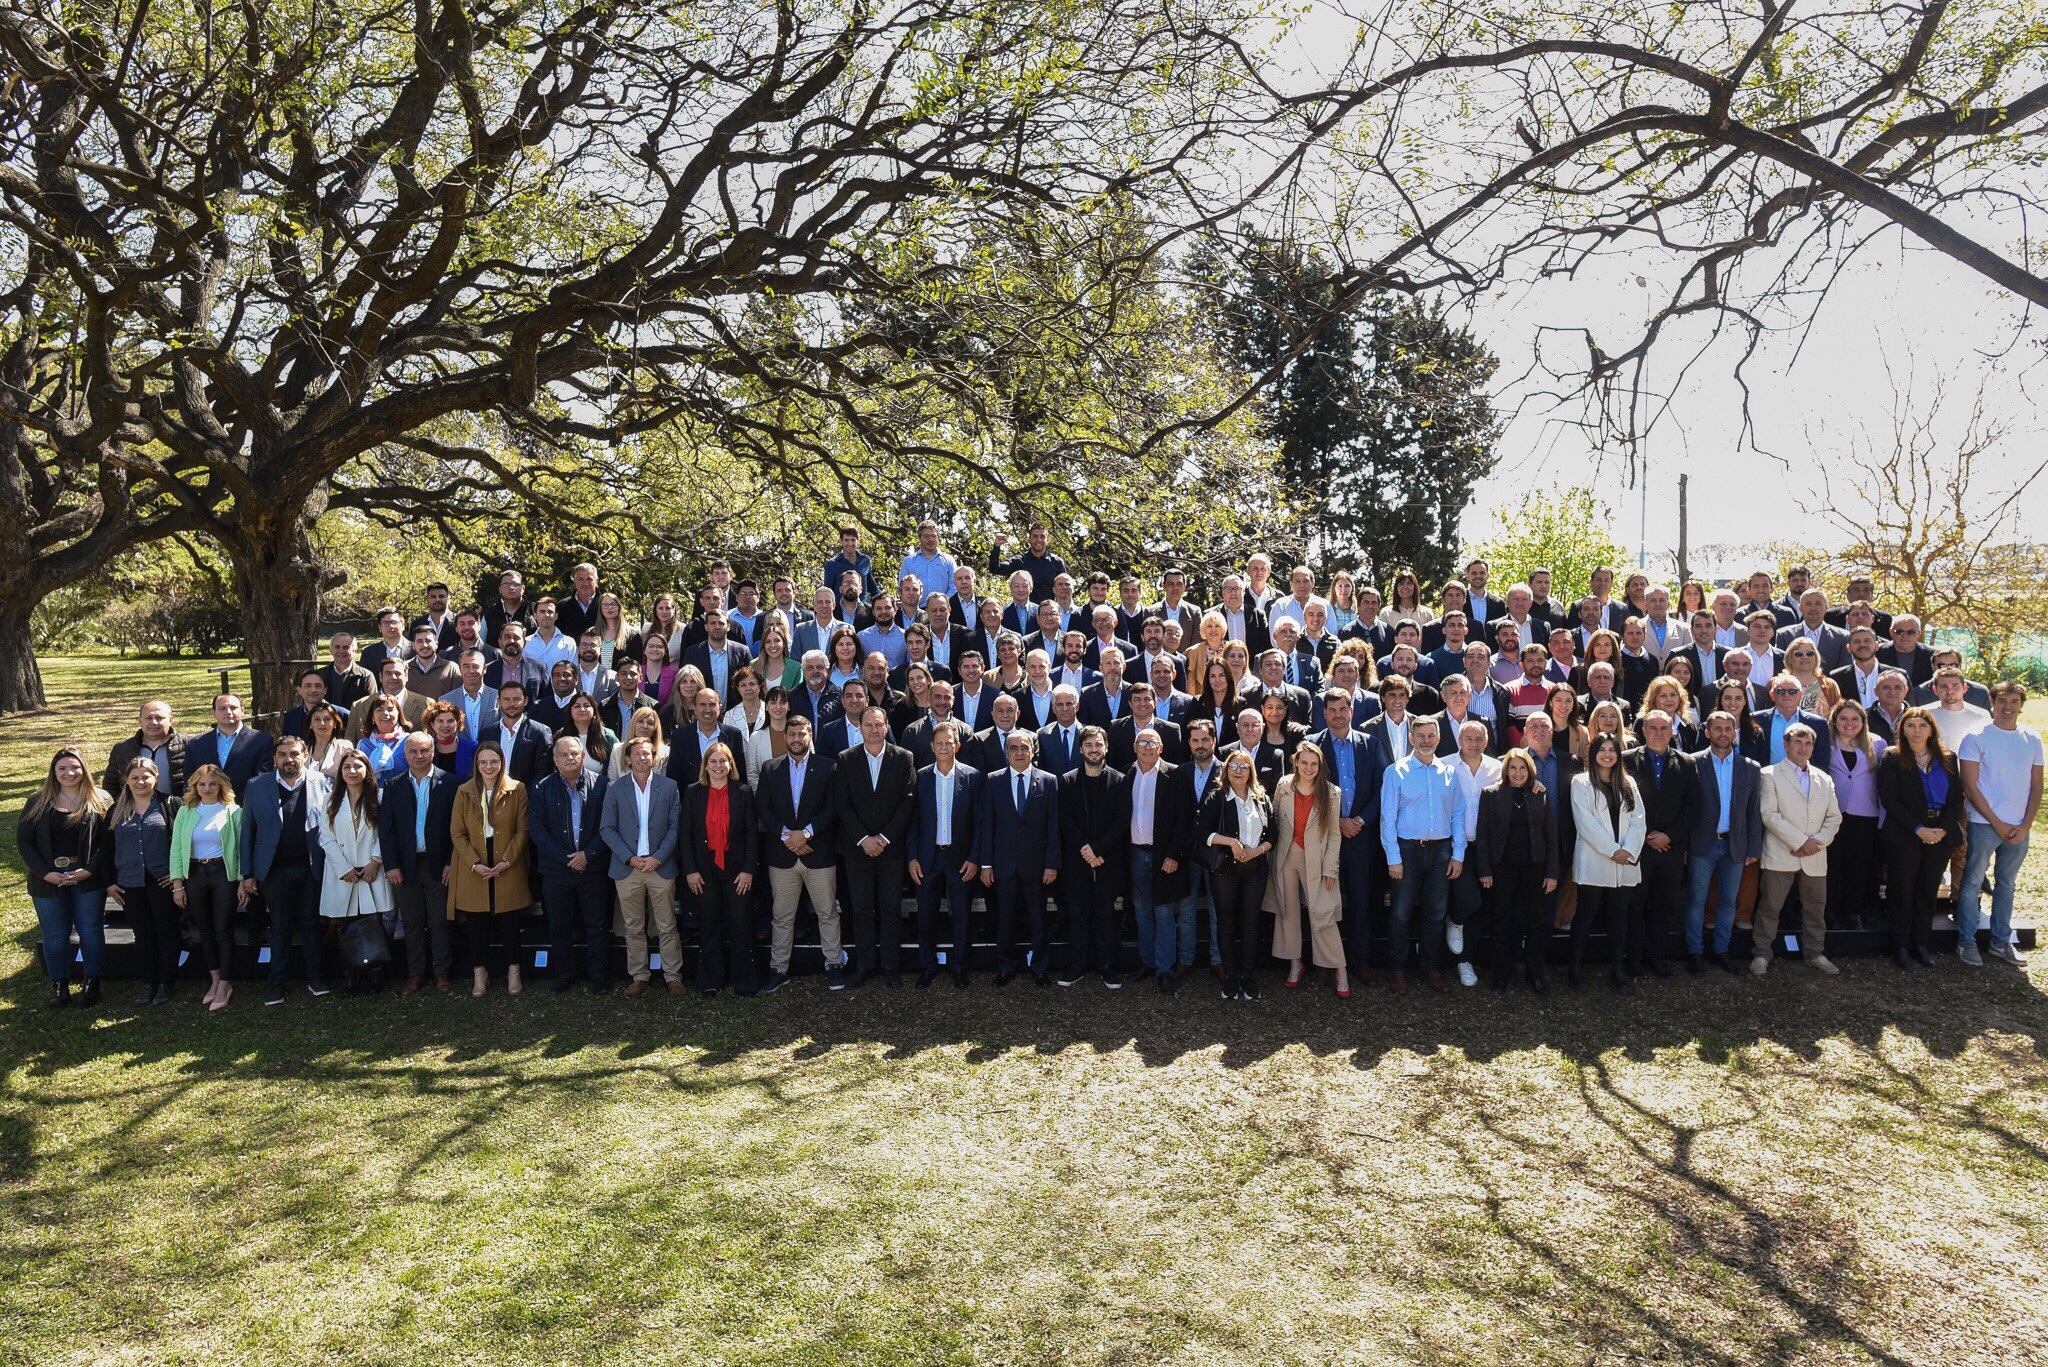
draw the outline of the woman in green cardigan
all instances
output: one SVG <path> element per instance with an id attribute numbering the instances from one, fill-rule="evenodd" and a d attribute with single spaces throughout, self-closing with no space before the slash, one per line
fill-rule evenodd
<path id="1" fill-rule="evenodd" d="M 234 950 L 232 915 L 240 900 L 242 815 L 229 779 L 217 765 L 203 765 L 190 776 L 172 830 L 169 865 L 174 903 L 188 911 L 197 929 L 211 982 L 202 1002 L 213 1012 L 225 1008 L 232 994 L 229 978 Z"/>

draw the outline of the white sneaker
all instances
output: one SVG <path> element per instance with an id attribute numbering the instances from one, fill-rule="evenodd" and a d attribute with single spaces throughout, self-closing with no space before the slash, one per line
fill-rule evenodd
<path id="1" fill-rule="evenodd" d="M 1983 961 L 1975 942 L 1966 940 L 1959 943 L 1957 951 L 1960 961 L 1967 966 L 1981 968 Z"/>
<path id="2" fill-rule="evenodd" d="M 1990 946 L 1989 952 L 1992 957 L 2002 960 L 2016 967 L 2024 967 L 2026 961 L 2018 951 L 2016 945 L 2009 941 L 2007 942 L 1993 942 Z"/>
<path id="3" fill-rule="evenodd" d="M 1458 974 L 1461 985 L 1466 988 L 1475 988 L 1478 984 L 1478 976 L 1472 964 L 1462 961 L 1458 966 Z"/>
<path id="4" fill-rule="evenodd" d="M 1838 975 L 1840 971 L 1832 962 L 1823 955 L 1817 954 L 1806 957 L 1805 962 L 1809 967 L 1825 975 Z"/>
<path id="5" fill-rule="evenodd" d="M 1770 958 L 1766 956 L 1752 957 L 1749 968 L 1751 975 L 1761 977 L 1766 975 L 1770 965 Z"/>
<path id="6" fill-rule="evenodd" d="M 1453 955 L 1462 955 L 1465 948 L 1463 927 L 1460 923 L 1450 922 L 1446 924 L 1446 944 Z"/>

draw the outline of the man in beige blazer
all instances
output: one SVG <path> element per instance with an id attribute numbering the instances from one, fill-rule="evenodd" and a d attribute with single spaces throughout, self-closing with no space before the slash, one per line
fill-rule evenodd
<path id="1" fill-rule="evenodd" d="M 1816 743 L 1815 731 L 1799 722 L 1783 732 L 1784 760 L 1762 770 L 1759 796 L 1764 838 L 1760 866 L 1759 897 L 1753 920 L 1752 975 L 1761 976 L 1767 972 L 1784 902 L 1795 880 L 1800 890 L 1802 924 L 1798 945 L 1808 965 L 1827 975 L 1839 972 L 1825 956 L 1827 851 L 1842 823 L 1840 807 L 1831 777 L 1812 761 Z"/>

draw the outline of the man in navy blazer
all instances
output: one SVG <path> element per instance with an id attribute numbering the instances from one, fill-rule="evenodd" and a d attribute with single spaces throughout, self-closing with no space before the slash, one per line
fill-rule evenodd
<path id="1" fill-rule="evenodd" d="M 1038 765 L 1056 778 L 1081 767 L 1080 740 L 1081 724 L 1078 720 L 1080 696 L 1073 688 L 1063 685 L 1054 690 L 1053 719 L 1037 732 Z"/>
<path id="2" fill-rule="evenodd" d="M 408 736 L 404 748 L 406 768 L 380 785 L 379 830 L 384 870 L 400 915 L 408 968 L 407 994 L 418 992 L 430 967 L 440 991 L 451 991 L 452 950 L 447 909 L 447 879 L 453 855 L 450 825 L 458 780 L 434 765 L 435 741 L 422 731 Z"/>
<path id="3" fill-rule="evenodd" d="M 1019 919 L 1028 915 L 1031 947 L 1028 965 L 1040 987 L 1050 986 L 1049 931 L 1045 899 L 1061 868 L 1057 779 L 1033 763 L 1037 740 L 1031 732 L 1011 731 L 1006 744 L 1006 767 L 989 772 L 981 809 L 979 831 L 981 882 L 994 891 L 997 912 L 998 986 L 1005 984 L 1027 965 L 1018 952 Z"/>
<path id="4" fill-rule="evenodd" d="M 1704 912 L 1710 892 L 1715 894 L 1714 960 L 1731 975 L 1740 971 L 1728 953 L 1734 927 L 1737 893 L 1744 866 L 1759 862 L 1763 840 L 1760 801 L 1761 767 L 1736 749 L 1737 726 L 1727 713 L 1711 712 L 1705 724 L 1709 747 L 1693 755 L 1699 790 L 1699 807 L 1690 843 L 1690 882 L 1685 921 L 1689 970 L 1700 973 L 1704 951 Z"/>
<path id="5" fill-rule="evenodd" d="M 703 615 L 702 623 L 706 638 L 684 649 L 680 663 L 684 666 L 695 666 L 722 704 L 721 711 L 728 709 L 738 702 L 735 678 L 737 671 L 751 663 L 752 655 L 745 643 L 728 635 L 728 619 L 722 610 L 714 608 Z"/>
<path id="6" fill-rule="evenodd" d="M 1784 731 L 1795 725 L 1804 724 L 1813 730 L 1817 741 L 1815 753 L 1824 755 L 1833 754 L 1831 726 L 1825 718 L 1798 705 L 1804 689 L 1795 676 L 1782 672 L 1765 684 L 1766 707 L 1755 714 L 1759 732 L 1759 764 L 1777 763 L 1784 758 L 1782 740 Z"/>
<path id="7" fill-rule="evenodd" d="M 533 787 L 527 816 L 541 901 L 550 930 L 550 963 L 557 992 L 567 992 L 576 984 L 575 940 L 580 927 L 585 947 L 584 977 L 593 993 L 607 990 L 611 891 L 609 855 L 601 834 L 606 779 L 601 766 L 587 763 L 582 743 L 572 736 L 562 736 L 553 747 L 554 770 Z"/>
<path id="8" fill-rule="evenodd" d="M 1379 792 L 1385 772 L 1365 734 L 1352 724 L 1355 713 L 1352 695 L 1340 687 L 1326 689 L 1320 701 L 1326 728 L 1309 737 L 1323 752 L 1325 778 L 1338 788 L 1341 831 L 1339 885 L 1343 908 L 1346 955 L 1351 973 L 1363 976 L 1368 966 L 1376 909 L 1384 877 L 1384 852 L 1376 838 L 1379 826 Z"/>
<path id="9" fill-rule="evenodd" d="M 1107 731 L 1119 719 L 1128 714 L 1128 688 L 1124 676 L 1125 661 L 1119 652 L 1104 652 L 1102 678 L 1080 694 L 1078 716 L 1080 724 L 1098 726 Z"/>
<path id="10" fill-rule="evenodd" d="M 272 767 L 273 740 L 269 735 L 244 723 L 242 701 L 232 693 L 221 693 L 213 701 L 214 727 L 187 740 L 185 748 L 185 780 L 188 784 L 191 774 L 204 765 L 216 765 L 223 770 L 236 793 L 240 794 L 257 774 Z"/>
<path id="11" fill-rule="evenodd" d="M 329 990 L 322 969 L 322 930 L 318 913 L 324 865 L 316 815 L 328 796 L 323 777 L 305 768 L 306 746 L 298 737 L 279 739 L 273 750 L 275 768 L 256 776 L 241 795 L 243 891 L 250 895 L 260 890 L 269 913 L 269 960 L 266 1004 L 281 1004 L 285 997 L 286 968 L 294 930 L 298 932 L 311 995 L 322 996 Z"/>
<path id="12" fill-rule="evenodd" d="M 950 920 L 951 944 L 948 963 L 956 989 L 966 987 L 970 949 L 969 912 L 978 873 L 978 814 L 984 791 L 984 775 L 957 757 L 965 731 L 958 721 L 949 719 L 936 723 L 930 734 L 931 761 L 917 774 L 916 817 L 911 833 L 907 872 L 915 889 L 920 959 L 919 987 L 928 987 L 939 973 L 939 911 L 943 899 Z M 948 801 L 939 801 L 943 789 Z"/>
<path id="13" fill-rule="evenodd" d="M 834 784 L 835 758 L 814 748 L 813 728 L 807 718 L 791 715 L 785 727 L 786 754 L 769 760 L 761 769 L 756 794 L 763 834 L 763 854 L 772 900 L 771 962 L 763 993 L 786 986 L 793 951 L 795 922 L 800 902 L 807 892 L 818 920 L 829 989 L 844 987 L 840 917 L 836 884 L 837 850 Z"/>
<path id="14" fill-rule="evenodd" d="M 513 678 L 498 688 L 499 715 L 494 722 L 479 729 L 478 741 L 496 741 L 505 754 L 507 773 L 522 783 L 532 785 L 549 770 L 553 735 L 550 729 L 528 715 L 528 695 L 524 684 Z"/>
<path id="15" fill-rule="evenodd" d="M 1707 691 L 1719 682 L 1726 672 L 1724 663 L 1729 650 L 1716 643 L 1716 623 L 1712 612 L 1701 610 L 1693 612 L 1688 624 L 1691 638 L 1688 644 L 1668 653 L 1666 659 L 1667 670 L 1670 659 L 1687 658 L 1693 671 L 1693 684 L 1688 691 L 1696 698 L 1709 695 Z"/>
<path id="16" fill-rule="evenodd" d="M 790 716 L 803 716 L 816 725 L 839 716 L 840 704 L 839 689 L 830 683 L 830 664 L 822 650 L 814 650 L 799 656 L 801 677 L 789 694 Z"/>
<path id="17" fill-rule="evenodd" d="M 855 987 L 882 973 L 891 988 L 900 985 L 901 908 L 905 845 L 914 812 L 915 775 L 908 750 L 890 743 L 887 712 L 870 704 L 860 717 L 863 744 L 840 756 L 833 775 L 836 817 L 850 907 L 854 920 L 857 959 Z"/>

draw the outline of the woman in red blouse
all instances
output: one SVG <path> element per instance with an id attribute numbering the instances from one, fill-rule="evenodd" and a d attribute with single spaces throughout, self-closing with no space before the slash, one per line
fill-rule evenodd
<path id="1" fill-rule="evenodd" d="M 756 868 L 758 831 L 752 794 L 743 781 L 734 757 L 724 744 L 712 744 L 701 757 L 699 779 L 683 795 L 682 835 L 677 848 L 679 871 L 699 904 L 700 946 L 696 974 L 700 994 L 709 999 L 728 984 L 741 996 L 753 997 L 757 989 L 750 896 Z"/>

